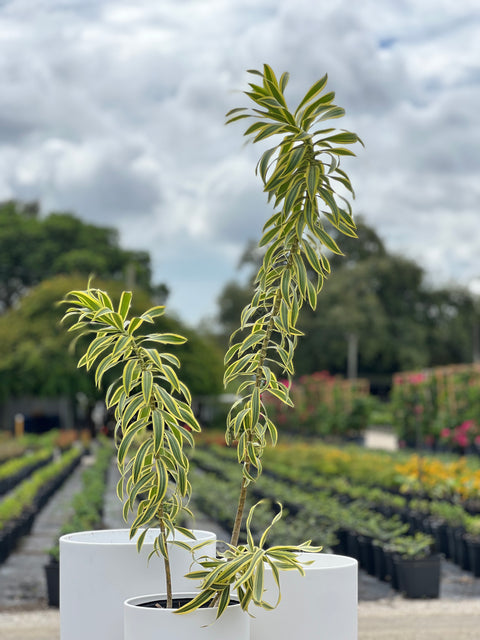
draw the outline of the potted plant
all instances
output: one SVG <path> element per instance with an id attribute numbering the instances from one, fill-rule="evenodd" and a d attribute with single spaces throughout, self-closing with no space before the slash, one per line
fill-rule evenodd
<path id="1" fill-rule="evenodd" d="M 441 522 L 445 524 L 445 531 L 447 555 L 452 561 L 466 569 L 468 560 L 463 537 L 465 530 L 465 525 L 467 517 L 467 513 L 460 504 L 454 504 L 444 501 L 433 501 L 430 506 L 430 510 L 432 517 L 439 523 Z"/>
<path id="2" fill-rule="evenodd" d="M 411 536 L 402 536 L 393 540 L 389 546 L 394 555 L 394 563 L 397 574 L 399 591 L 407 598 L 438 598 L 440 585 L 440 555 L 432 553 L 432 547 L 434 543 L 433 536 L 418 532 Z"/>
<path id="3" fill-rule="evenodd" d="M 177 372 L 180 362 L 167 348 L 185 341 L 179 334 L 143 333 L 143 328 L 165 312 L 163 307 L 154 307 L 140 316 L 129 316 L 132 293 L 124 292 L 116 306 L 106 292 L 91 288 L 68 293 L 66 317 L 75 321 L 70 330 L 93 338 L 78 364 L 94 371 L 98 386 L 108 370 L 119 372 L 105 394 L 107 407 L 115 410 L 118 466 L 122 476 L 117 489 L 124 502 L 124 514 L 135 512 L 130 534 L 140 550 L 156 524 L 152 551 L 164 560 L 165 592 L 128 600 L 125 607 L 125 640 L 158 638 L 158 618 L 171 620 L 180 627 L 175 637 L 194 637 L 192 623 L 200 636 L 219 627 L 205 622 L 231 614 L 236 618 L 229 632 L 222 628 L 220 637 L 239 638 L 248 633 L 249 619 L 245 614 L 252 603 L 270 611 L 279 601 L 279 572 L 285 570 L 287 576 L 326 576 L 328 586 L 337 561 L 306 542 L 301 545 L 266 547 L 269 526 L 256 543 L 250 531 L 255 505 L 246 518 L 246 543 L 240 541 L 247 492 L 262 471 L 262 455 L 269 441 L 275 445 L 278 432 L 262 399 L 267 392 L 291 407 L 288 386 L 277 375 L 293 375 L 293 357 L 300 334 L 296 324 L 304 302 L 315 308 L 318 295 L 331 268 L 324 251 L 341 253 L 332 232 L 356 237 L 349 201 L 335 190 L 339 184 L 344 193 L 353 192 L 348 176 L 339 166 L 341 156 L 354 155 L 346 146 L 360 141 L 356 134 L 321 127 L 324 120 L 341 117 L 345 111 L 333 104 L 334 92 L 324 93 L 327 75 L 311 86 L 294 112 L 289 110 L 284 96 L 289 74 L 277 78 L 268 64 L 261 71 L 250 71 L 260 79 L 260 84 L 251 83 L 246 95 L 254 102 L 254 109 L 238 108 L 228 113 L 228 123 L 251 117 L 253 121 L 244 133 L 257 142 L 276 135 L 282 140 L 263 153 L 256 168 L 276 211 L 266 222 L 259 246 L 266 250 L 256 278 L 254 296 L 241 315 L 239 330 L 233 334 L 225 359 L 225 385 L 234 386 L 238 397 L 227 416 L 226 444 L 236 446 L 242 471 L 236 515 L 230 541 L 219 558 L 194 548 L 198 567 L 187 574 L 190 579 L 200 581 L 200 588 L 176 603 L 171 557 L 174 548 L 189 546 L 177 536 L 193 537 L 177 523 L 190 498 L 189 464 L 184 445 L 193 446 L 193 434 L 200 429 L 192 410 L 190 393 Z M 331 619 L 332 607 L 325 614 L 325 628 L 338 640 L 356 638 L 356 561 L 342 558 L 337 568 L 349 584 L 333 588 L 337 604 L 335 611 L 343 610 L 339 632 Z M 278 625 L 278 638 L 284 638 L 292 610 L 286 610 L 278 618 L 270 617 L 268 625 Z M 308 630 L 318 617 L 318 600 L 303 620 Z M 202 616 L 198 623 L 188 621 L 193 614 Z M 253 637 L 260 637 L 254 621 L 252 625 Z M 229 607 L 233 593 L 239 604 Z M 133 451 L 134 442 L 141 436 L 139 447 Z M 321 580 L 324 595 L 329 587 Z M 272 523 L 281 518 L 281 508 Z"/>
<path id="4" fill-rule="evenodd" d="M 467 516 L 465 522 L 465 532 L 463 537 L 464 539 L 469 557 L 469 563 L 470 569 L 475 577 L 480 577 L 480 516 Z"/>
<path id="5" fill-rule="evenodd" d="M 371 535 L 373 539 L 372 544 L 373 557 L 374 575 L 379 579 L 385 581 L 390 575 L 387 569 L 387 564 L 385 556 L 385 549 L 392 540 L 406 534 L 409 528 L 408 524 L 402 522 L 398 516 L 393 516 L 387 519 L 383 518 L 370 518 L 369 521 Z"/>

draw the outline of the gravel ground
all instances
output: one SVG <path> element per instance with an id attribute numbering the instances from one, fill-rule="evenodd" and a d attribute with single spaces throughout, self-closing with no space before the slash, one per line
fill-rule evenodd
<path id="1" fill-rule="evenodd" d="M 396 597 L 391 599 L 359 602 L 359 629 L 358 640 L 478 640 L 480 636 L 480 600 L 476 599 L 417 601 L 409 601 Z M 55 610 L 11 612 L 0 613 L 0 637 L 4 640 L 59 640 L 59 613 Z"/>

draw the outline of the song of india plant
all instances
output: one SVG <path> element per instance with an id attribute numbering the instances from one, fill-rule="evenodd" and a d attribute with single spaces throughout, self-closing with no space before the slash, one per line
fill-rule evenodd
<path id="1" fill-rule="evenodd" d="M 234 109 L 227 114 L 227 124 L 249 118 L 251 122 L 244 134 L 255 143 L 270 138 L 281 139 L 261 155 L 256 171 L 275 211 L 265 223 L 259 244 L 264 250 L 263 260 L 256 277 L 253 298 L 242 311 L 238 330 L 233 334 L 225 359 L 225 385 L 236 388 L 236 398 L 226 420 L 226 443 L 237 448 L 241 475 L 237 510 L 231 537 L 225 551 L 217 558 L 199 557 L 200 568 L 187 575 L 202 582 L 197 595 L 177 611 L 184 614 L 207 604 L 218 606 L 218 617 L 224 612 L 233 591 L 245 611 L 252 602 L 269 610 L 278 604 L 264 600 L 264 571 L 269 566 L 280 591 L 280 570 L 304 570 L 297 554 L 320 551 L 308 541 L 300 545 L 266 547 L 268 528 L 256 543 L 250 530 L 256 504 L 246 517 L 246 542 L 239 543 L 247 493 L 262 471 L 262 455 L 268 442 L 275 446 L 278 430 L 268 414 L 263 395 L 268 392 L 284 404 L 292 406 L 286 379 L 294 373 L 293 356 L 301 332 L 296 326 L 303 303 L 315 309 L 317 297 L 330 270 L 327 253 L 342 253 L 335 240 L 339 233 L 353 237 L 357 236 L 348 197 L 354 195 L 348 175 L 340 168 L 340 157 L 355 155 L 347 146 L 361 141 L 355 133 L 322 127 L 324 121 L 343 116 L 345 111 L 333 103 L 335 93 L 324 91 L 327 83 L 326 74 L 309 89 L 294 111 L 289 109 L 284 95 L 289 76 L 284 72 L 279 79 L 267 64 L 262 71 L 249 71 L 259 83 L 252 82 L 245 94 L 255 105 Z M 187 510 L 191 495 L 187 446 L 192 447 L 200 427 L 192 409 L 190 392 L 179 376 L 180 361 L 171 348 L 186 341 L 180 334 L 145 332 L 145 327 L 164 313 L 164 306 L 155 306 L 139 316 L 130 317 L 132 293 L 125 290 L 115 306 L 107 292 L 89 286 L 85 291 L 71 291 L 62 301 L 68 305 L 63 320 L 71 321 L 69 330 L 90 341 L 77 366 L 95 371 L 95 383 L 100 387 L 105 374 L 111 370 L 119 376 L 108 386 L 105 397 L 107 408 L 115 410 L 118 467 L 122 476 L 117 488 L 125 518 L 133 510 L 134 517 L 129 536 L 136 536 L 139 549 L 149 528 L 159 527 L 153 550 L 164 559 L 167 608 L 173 606 L 168 545 L 178 531 L 191 538 L 193 533 L 179 525 L 180 515 Z M 174 544 L 193 547 L 177 539 Z M 271 525 L 281 517 L 281 507 Z"/>

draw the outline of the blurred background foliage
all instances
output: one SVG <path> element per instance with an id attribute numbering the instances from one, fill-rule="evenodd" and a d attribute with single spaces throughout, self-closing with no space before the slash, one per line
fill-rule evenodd
<path id="1" fill-rule="evenodd" d="M 84 289 L 91 274 L 95 274 L 94 286 L 108 290 L 117 302 L 123 288 L 134 289 L 133 312 L 139 315 L 154 304 L 164 304 L 169 289 L 163 284 L 153 285 L 151 278 L 150 257 L 147 253 L 123 250 L 118 244 L 118 235 L 115 230 L 84 223 L 70 213 L 52 213 L 40 219 L 38 205 L 10 201 L 0 205 L 0 403 L 11 397 L 27 395 L 50 397 L 65 395 L 72 397 L 83 391 L 91 401 L 99 397 L 91 376 L 76 368 L 76 359 L 68 349 L 73 337 L 59 323 L 63 313 L 57 304 L 71 289 Z M 223 363 L 221 353 L 214 339 L 186 326 L 177 318 L 167 315 L 156 320 L 157 331 L 177 332 L 188 337 L 188 342 L 175 350 L 182 361 L 182 376 L 195 395 L 218 394 L 222 388 Z"/>
<path id="2" fill-rule="evenodd" d="M 165 284 L 152 282 L 151 257 L 145 252 L 122 249 L 116 229 L 85 223 L 70 212 L 55 212 L 41 216 L 38 204 L 12 200 L 0 204 L 0 401 L 29 394 L 41 396 L 74 395 L 80 390 L 93 401 L 99 396 L 89 375 L 76 369 L 75 358 L 67 349 L 71 336 L 58 324 L 62 313 L 56 304 L 70 289 L 86 287 L 89 275 L 95 274 L 94 286 L 108 289 L 115 298 L 125 288 L 134 290 L 135 312 L 140 314 L 146 307 L 167 302 L 168 289 Z M 358 218 L 359 239 L 337 238 L 345 256 L 329 256 L 334 276 L 326 281 L 315 312 L 304 308 L 298 327 L 306 334 L 297 349 L 295 363 L 296 377 L 327 371 L 332 375 L 348 376 L 350 344 L 355 343 L 355 376 L 369 380 L 372 391 L 386 396 L 394 373 L 444 365 L 472 362 L 474 329 L 478 319 L 474 296 L 466 289 L 456 285 L 437 287 L 430 285 L 422 268 L 413 261 L 390 252 L 374 229 Z M 197 329 L 186 326 L 177 318 L 168 314 L 158 320 L 158 330 L 183 333 L 189 341 L 176 352 L 182 360 L 183 377 L 196 396 L 213 396 L 222 391 L 222 354 L 230 334 L 238 325 L 241 310 L 251 298 L 253 277 L 262 258 L 257 249 L 248 244 L 241 260 L 238 280 L 227 283 L 219 295 L 217 317 L 202 322 Z"/>

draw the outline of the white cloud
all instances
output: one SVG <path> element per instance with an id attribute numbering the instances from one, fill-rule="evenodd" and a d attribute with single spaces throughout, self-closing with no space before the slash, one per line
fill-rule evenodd
<path id="1" fill-rule="evenodd" d="M 167 280 L 173 292 L 172 302 L 188 321 L 210 312 L 221 285 L 232 275 L 247 238 L 257 235 L 268 208 L 254 169 L 260 149 L 242 146 L 242 126 L 223 127 L 223 113 L 242 102 L 248 78 L 245 70 L 268 62 L 278 71 L 292 72 L 288 96 L 294 103 L 309 85 L 328 70 L 330 88 L 336 91 L 338 103 L 347 108 L 347 118 L 338 125 L 358 131 L 367 145 L 357 159 L 345 163 L 358 194 L 356 209 L 375 225 L 391 247 L 420 261 L 436 279 L 465 281 L 478 274 L 478 220 L 480 145 L 478 114 L 480 110 L 480 11 L 476 0 L 364 0 L 334 0 L 326 5 L 312 0 L 202 0 L 139 0 L 133 5 L 125 0 L 85 0 L 67 3 L 60 0 L 12 0 L 0 8 L 0 197 L 40 198 L 45 210 L 69 208 L 90 221 L 119 226 L 124 244 L 151 251 L 158 280 Z"/>

